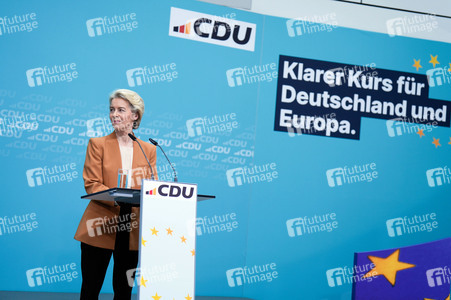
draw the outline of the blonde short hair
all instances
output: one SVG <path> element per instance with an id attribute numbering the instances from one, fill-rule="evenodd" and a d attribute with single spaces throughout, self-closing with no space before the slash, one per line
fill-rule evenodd
<path id="1" fill-rule="evenodd" d="M 130 104 L 131 110 L 132 112 L 138 114 L 138 118 L 135 122 L 134 120 L 133 129 L 138 129 L 144 113 L 144 102 L 142 98 L 135 92 L 131 90 L 125 89 L 119 89 L 112 92 L 109 98 L 110 104 L 113 99 L 118 98 L 128 101 Z"/>

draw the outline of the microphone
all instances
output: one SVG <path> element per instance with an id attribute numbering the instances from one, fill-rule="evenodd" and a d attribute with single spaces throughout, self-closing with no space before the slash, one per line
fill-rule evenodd
<path id="1" fill-rule="evenodd" d="M 151 138 L 149 138 L 149 141 L 154 145 L 159 147 L 163 153 L 170 165 L 173 170 L 174 174 L 174 182 L 178 182 L 177 174 L 175 169 L 173 165 L 170 161 L 163 149 L 158 143 L 158 142 L 154 140 Z"/>
<path id="2" fill-rule="evenodd" d="M 137 139 L 133 134 L 129 133 L 128 132 L 128 136 L 135 142 L 137 142 L 150 168 L 151 172 L 151 180 L 154 180 L 154 175 L 152 167 L 142 147 Z"/>

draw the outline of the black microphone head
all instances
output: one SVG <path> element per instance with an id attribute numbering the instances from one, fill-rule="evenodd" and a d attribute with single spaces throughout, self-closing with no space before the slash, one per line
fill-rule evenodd
<path id="1" fill-rule="evenodd" d="M 133 134 L 129 133 L 128 136 L 134 141 L 136 141 L 137 140 L 135 136 Z"/>
<path id="2" fill-rule="evenodd" d="M 153 145 L 158 146 L 158 142 L 156 141 L 151 138 L 149 138 L 149 140 Z"/>

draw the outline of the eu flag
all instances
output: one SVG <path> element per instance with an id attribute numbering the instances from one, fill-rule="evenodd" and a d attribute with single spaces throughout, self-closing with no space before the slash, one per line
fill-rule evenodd
<path id="1" fill-rule="evenodd" d="M 353 292 L 352 300 L 450 300 L 451 252 L 451 238 L 431 242 L 407 247 L 384 250 L 358 253 L 355 253 L 354 265 Z"/>

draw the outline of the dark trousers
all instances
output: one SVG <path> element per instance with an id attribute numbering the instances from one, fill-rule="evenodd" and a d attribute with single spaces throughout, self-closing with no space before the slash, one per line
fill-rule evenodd
<path id="1" fill-rule="evenodd" d="M 130 300 L 133 286 L 130 286 L 126 272 L 137 267 L 138 259 L 138 251 L 129 251 L 129 232 L 125 231 L 120 231 L 116 233 L 115 250 L 101 248 L 81 243 L 81 260 L 82 284 L 80 296 L 80 300 L 97 300 L 102 287 L 106 272 L 112 255 L 114 260 L 113 273 L 113 280 L 114 300 Z M 129 211 L 121 208 L 121 216 Z M 133 279 L 135 273 L 133 271 Z"/>

